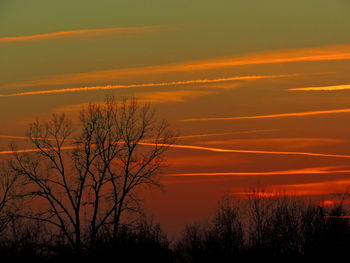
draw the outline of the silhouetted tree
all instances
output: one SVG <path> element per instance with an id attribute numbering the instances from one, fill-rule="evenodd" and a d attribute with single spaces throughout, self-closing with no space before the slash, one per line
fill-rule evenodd
<path id="1" fill-rule="evenodd" d="M 277 202 L 276 203 L 277 198 L 276 193 L 268 193 L 263 189 L 257 188 L 251 190 L 248 195 L 248 209 L 249 231 L 248 233 L 250 246 L 256 250 L 255 254 L 256 253 L 269 253 L 267 250 L 269 249 L 268 244 L 269 246 L 271 236 L 272 218 L 273 210 L 275 209 Z"/>
<path id="2" fill-rule="evenodd" d="M 259 188 L 255 188 L 248 193 L 247 198 L 239 202 L 232 198 L 226 198 L 220 205 L 212 221 L 207 223 L 187 225 L 175 248 L 175 254 L 176 262 L 256 262 L 262 260 L 272 262 L 302 262 L 306 261 L 317 262 L 340 260 L 346 256 L 350 247 L 350 229 L 348 213 L 343 199 L 330 207 L 320 206 L 316 201 L 308 200 L 302 197 L 290 195 L 282 191 L 269 192 Z"/>
<path id="3" fill-rule="evenodd" d="M 8 161 L 3 160 L 0 164 L 0 235 L 4 231 L 10 222 L 14 219 L 15 215 L 19 208 L 19 203 L 15 201 L 18 200 L 21 190 L 21 184 L 18 176 L 11 168 Z"/>
<path id="4" fill-rule="evenodd" d="M 244 245 L 242 224 L 240 220 L 238 207 L 233 199 L 227 196 L 221 200 L 218 209 L 211 222 L 205 223 L 199 223 L 186 226 L 186 227 L 175 249 L 178 262 L 233 262 L 240 259 Z"/>
<path id="5" fill-rule="evenodd" d="M 276 262 L 296 262 L 301 259 L 320 260 L 336 258 L 342 252 L 347 251 L 343 244 L 349 245 L 349 224 L 348 219 L 343 217 L 347 214 L 342 202 L 332 207 L 326 207 L 317 205 L 315 201 L 308 200 L 295 196 L 288 195 L 282 192 L 269 192 L 259 189 L 254 189 L 249 196 L 249 202 L 250 212 L 248 218 L 250 222 L 248 227 L 249 231 L 248 235 L 250 242 L 248 250 L 252 251 L 251 256 L 251 260 L 257 260 L 260 258 Z"/>
<path id="6" fill-rule="evenodd" d="M 122 216 L 126 210 L 135 210 L 140 199 L 137 194 L 137 190 L 143 185 L 149 185 L 158 186 L 157 174 L 164 163 L 163 155 L 173 141 L 173 137 L 165 121 L 160 122 L 156 121 L 154 112 L 149 105 L 139 105 L 135 99 L 124 100 L 118 104 L 113 98 L 108 98 L 104 104 L 90 104 L 80 112 L 80 123 L 78 135 L 73 137 L 72 123 L 63 115 L 54 114 L 50 120 L 36 121 L 31 124 L 27 135 L 37 151 L 30 153 L 15 153 L 16 163 L 16 172 L 26 180 L 28 197 L 33 199 L 30 213 L 22 213 L 22 216 L 44 222 L 56 227 L 66 240 L 77 252 L 81 251 L 83 244 L 93 249 L 98 236 L 104 228 L 112 229 L 112 240 L 117 240 Z"/>

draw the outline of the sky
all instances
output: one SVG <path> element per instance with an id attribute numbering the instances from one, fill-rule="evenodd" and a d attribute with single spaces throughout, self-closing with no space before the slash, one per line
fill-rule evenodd
<path id="1" fill-rule="evenodd" d="M 55 111 L 73 115 L 87 102 L 102 102 L 107 94 L 117 97 L 136 96 L 141 102 L 150 102 L 157 110 L 158 117 L 167 119 L 180 136 L 167 155 L 169 166 L 161 177 L 165 191 L 151 191 L 145 199 L 145 205 L 150 213 L 168 229 L 173 230 L 184 224 L 207 217 L 214 209 L 221 196 L 228 194 L 238 197 L 244 196 L 248 189 L 257 185 L 275 189 L 284 189 L 298 195 L 331 198 L 333 193 L 341 193 L 350 182 L 350 2 L 346 0 L 297 0 L 291 1 L 269 0 L 185 0 L 170 1 L 164 0 L 77 0 L 73 1 L 23 0 L 0 0 L 0 137 L 0 155 L 9 150 L 9 136 L 23 136 L 29 123 L 36 118 L 46 118 Z"/>

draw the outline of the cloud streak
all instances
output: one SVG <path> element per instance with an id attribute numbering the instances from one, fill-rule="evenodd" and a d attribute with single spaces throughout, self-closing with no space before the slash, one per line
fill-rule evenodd
<path id="1" fill-rule="evenodd" d="M 27 153 L 42 152 L 40 151 L 45 150 L 43 151 L 55 149 L 57 150 L 57 148 L 50 148 L 52 149 L 47 148 L 43 148 L 43 149 L 29 149 L 11 150 L 6 150 L 0 151 L 0 155 L 6 155 L 18 153 Z M 71 150 L 77 147 L 75 146 L 63 146 L 59 148 L 62 150 Z"/>
<path id="2" fill-rule="evenodd" d="M 206 147 L 190 145 L 182 145 L 174 144 L 176 145 L 161 144 L 157 144 L 160 146 L 174 148 L 186 149 L 197 150 L 201 150 L 214 152 L 229 153 L 233 153 L 254 154 L 277 155 L 288 155 L 301 156 L 322 157 L 341 158 L 345 158 L 349 159 L 350 155 L 333 154 L 321 153 L 302 152 L 284 151 L 274 151 L 252 150 L 246 150 L 226 149 L 222 148 Z M 155 144 L 151 143 L 142 142 L 141 145 L 151 146 Z"/>
<path id="3" fill-rule="evenodd" d="M 75 30 L 65 31 L 53 32 L 41 34 L 37 34 L 21 36 L 7 37 L 0 37 L 0 43 L 13 42 L 26 42 L 28 41 L 39 40 L 57 38 L 67 37 L 71 36 L 75 37 L 88 36 L 93 36 L 107 34 L 125 34 L 142 32 L 153 31 L 161 30 L 167 28 L 163 26 L 144 26 L 142 27 L 135 27 L 113 28 L 90 29 L 80 30 Z"/>
<path id="4" fill-rule="evenodd" d="M 225 172 L 203 173 L 186 173 L 172 174 L 166 175 L 164 176 L 171 177 L 181 177 L 204 176 L 253 176 L 276 175 L 285 175 L 318 174 L 322 174 L 345 173 L 350 173 L 350 170 L 332 170 L 333 167 L 316 167 L 314 168 L 307 168 L 303 169 L 287 170 L 274 171 L 252 172 Z"/>
<path id="5" fill-rule="evenodd" d="M 216 93 L 214 91 L 204 90 L 176 90 L 174 91 L 164 91 L 152 92 L 138 93 L 134 93 L 133 96 L 137 98 L 139 103 L 159 103 L 157 104 L 166 103 L 175 103 L 184 102 L 201 96 L 205 96 Z M 78 104 L 74 104 L 56 108 L 55 110 L 59 112 L 75 112 L 80 111 L 83 107 L 88 105 L 88 103 L 82 103 Z"/>
<path id="6" fill-rule="evenodd" d="M 317 47 L 305 49 L 295 49 L 272 51 L 266 51 L 258 53 L 250 54 L 244 56 L 217 58 L 207 60 L 187 61 L 179 63 L 142 67 L 136 68 L 116 69 L 70 74 L 48 77 L 30 81 L 8 84 L 3 88 L 23 87 L 46 86 L 69 85 L 85 83 L 100 82 L 102 79 L 106 81 L 114 81 L 117 79 L 128 79 L 139 78 L 143 76 L 158 76 L 163 73 L 183 73 L 205 71 L 228 67 L 237 67 L 251 65 L 278 64 L 283 63 L 308 62 L 350 60 L 350 44 L 344 45 Z"/>
<path id="7" fill-rule="evenodd" d="M 177 136 L 173 138 L 180 139 L 185 139 L 196 138 L 209 137 L 216 136 L 214 137 L 228 135 L 241 134 L 245 134 L 258 133 L 276 131 L 273 129 L 262 129 L 258 130 L 250 130 L 233 132 L 217 133 L 197 134 L 189 135 Z M 22 136 L 4 135 L 0 135 L 0 138 L 9 139 L 27 140 L 31 140 L 30 139 L 29 137 Z M 57 139 L 43 138 L 36 138 L 34 139 L 45 140 L 55 140 Z M 77 140 L 71 139 L 65 139 L 65 141 L 76 142 L 77 142 Z M 150 141 L 152 141 L 152 139 L 148 139 L 150 140 L 144 140 L 145 142 Z"/>
<path id="8" fill-rule="evenodd" d="M 277 138 L 259 138 L 237 139 L 233 139 L 211 140 L 207 140 L 199 142 L 202 145 L 226 145 L 226 147 L 232 145 L 244 148 L 253 146 L 254 147 L 269 147 L 269 148 L 273 147 L 274 149 L 278 148 L 289 149 L 295 149 L 299 150 L 302 148 L 316 147 L 318 146 L 339 144 L 345 142 L 345 140 L 338 139 L 332 138 L 310 137 L 291 137 L 283 138 L 279 137 Z"/>
<path id="9" fill-rule="evenodd" d="M 290 91 L 333 91 L 346 90 L 350 90 L 350 84 L 346 85 L 341 85 L 327 86 L 315 87 L 311 87 L 297 88 L 287 89 Z"/>
<path id="10" fill-rule="evenodd" d="M 281 118 L 296 117 L 313 116 L 320 115 L 333 114 L 350 113 L 350 108 L 347 108 L 343 109 L 328 110 L 314 111 L 310 111 L 302 112 L 290 113 L 274 114 L 264 115 L 248 116 L 226 117 L 201 118 L 191 118 L 179 120 L 177 121 L 184 122 L 190 122 L 211 121 L 221 121 L 232 120 L 253 119 L 260 119 Z"/>
<path id="11" fill-rule="evenodd" d="M 277 197 L 279 192 L 284 195 L 289 193 L 293 195 L 301 196 L 324 195 L 332 194 L 334 197 L 334 194 L 338 194 L 338 196 L 343 196 L 346 190 L 346 186 L 350 184 L 349 178 L 344 180 L 335 180 L 318 182 L 314 182 L 298 184 L 287 184 L 275 185 L 271 187 L 268 187 L 269 191 L 265 192 L 261 192 L 264 196 L 264 193 L 269 194 L 272 198 L 273 196 Z M 248 197 L 255 193 L 247 192 L 239 192 L 237 193 L 232 193 L 235 195 L 244 196 Z M 330 204 L 334 204 L 335 200 L 325 200 L 326 203 L 321 202 L 320 206 L 321 205 Z M 338 171 L 340 173 L 344 172 L 345 174 L 347 170 L 334 170 L 329 173 Z M 280 190 L 277 193 L 276 190 Z M 260 195 L 260 192 L 256 193 Z"/>
<path id="12" fill-rule="evenodd" d="M 182 149 L 197 150 L 225 153 L 233 153 L 254 154 L 277 155 L 287 155 L 302 156 L 319 157 L 342 158 L 350 159 L 350 155 L 333 154 L 321 153 L 303 152 L 283 151 L 274 151 L 252 150 L 247 150 L 229 149 L 210 147 L 205 147 L 192 145 L 176 144 L 157 144 L 149 142 L 144 141 L 139 143 L 140 145 L 147 146 L 153 146 L 174 148 Z M 25 137 L 15 136 L 0 136 L 4 138 L 9 138 L 10 137 L 14 139 L 29 139 Z M 28 152 L 37 152 L 39 149 L 26 149 L 22 150 L 15 151 L 20 153 L 21 151 Z M 5 151 L 0 151 L 0 154 L 10 154 L 14 152 L 10 150 Z M 72 149 L 77 146 L 65 146 L 66 148 L 61 149 Z M 39 139 L 52 140 L 49 138 L 36 138 Z M 72 142 L 77 141 L 72 139 L 70 140 L 66 140 Z"/>
<path id="13" fill-rule="evenodd" d="M 227 135 L 242 134 L 246 134 L 259 133 L 275 131 L 274 129 L 258 129 L 260 130 L 255 130 L 239 131 L 235 132 L 217 133 L 199 134 L 190 135 L 178 136 L 175 138 L 179 139 L 183 139 L 198 138 L 205 137 L 220 136 Z"/>
<path id="14" fill-rule="evenodd" d="M 295 76 L 295 74 L 290 74 L 286 75 L 275 75 L 253 76 L 239 76 L 223 78 L 211 79 L 202 79 L 182 81 L 155 83 L 134 84 L 118 85 L 91 86 L 74 88 L 58 89 L 45 90 L 37 91 L 31 91 L 18 93 L 6 94 L 0 94 L 0 97 L 30 96 L 31 95 L 42 95 L 64 93 L 78 92 L 89 91 L 96 91 L 105 90 L 122 89 L 137 88 L 146 87 L 156 87 L 171 86 L 182 85 L 201 84 L 205 84 L 225 82 L 233 81 L 252 80 L 266 79 L 281 78 Z"/>
<path id="15" fill-rule="evenodd" d="M 333 61 L 340 60 L 350 60 L 350 45 L 344 45 L 342 46 L 331 46 L 314 48 L 304 49 L 285 50 L 277 51 L 263 52 L 246 56 L 234 58 L 227 58 L 219 60 L 215 60 L 199 63 L 188 63 L 187 65 L 183 65 L 185 70 L 200 70 L 218 68 L 224 67 L 243 66 L 249 65 L 272 64 L 303 62 Z"/>

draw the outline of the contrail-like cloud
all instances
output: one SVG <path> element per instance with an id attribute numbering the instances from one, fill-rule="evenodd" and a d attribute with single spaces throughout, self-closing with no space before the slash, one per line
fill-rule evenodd
<path id="1" fill-rule="evenodd" d="M 188 135 L 178 136 L 174 138 L 181 139 L 198 138 L 205 137 L 220 136 L 227 135 L 244 134 L 259 133 L 275 131 L 275 129 L 258 129 L 260 130 L 255 130 L 239 131 L 235 132 L 217 133 L 200 134 Z"/>
<path id="2" fill-rule="evenodd" d="M 290 74 L 286 75 L 276 75 L 254 76 L 244 76 L 223 78 L 211 79 L 202 79 L 183 81 L 168 82 L 156 83 L 132 84 L 124 85 L 114 85 L 96 86 L 80 87 L 76 88 L 56 89 L 37 91 L 31 91 L 19 93 L 5 94 L 0 94 L 0 97 L 29 96 L 27 95 L 42 95 L 62 93 L 76 92 L 89 91 L 110 90 L 115 89 L 124 89 L 146 87 L 153 87 L 172 86 L 177 85 L 200 84 L 216 83 L 232 81 L 249 80 L 269 79 L 274 78 L 281 78 L 295 76 L 295 74 Z"/>
<path id="3" fill-rule="evenodd" d="M 198 150 L 215 152 L 228 153 L 235 153 L 254 154 L 277 155 L 286 155 L 303 156 L 320 157 L 343 158 L 350 159 L 350 155 L 333 154 L 321 153 L 301 152 L 285 151 L 274 151 L 252 150 L 247 150 L 229 149 L 210 147 L 205 147 L 192 145 L 174 144 L 157 144 L 149 142 L 144 141 L 139 143 L 140 145 L 147 146 L 152 146 L 165 147 L 183 149 Z M 15 152 L 37 152 L 39 149 L 25 149 L 23 150 L 16 150 Z M 7 151 L 0 151 L 0 154 L 9 154 L 14 152 L 8 149 Z M 66 147 L 61 149 L 72 149 L 77 146 L 69 145 L 71 146 L 64 146 Z M 20 139 L 29 138 L 13 136 L 10 138 L 16 139 L 16 138 Z M 50 138 L 35 138 L 37 139 L 50 140 Z M 66 140 L 72 142 L 77 141 L 72 139 L 70 140 Z M 9 135 L 5 137 L 10 137 Z M 4 137 L 6 136 L 1 136 Z"/>
<path id="4" fill-rule="evenodd" d="M 296 117 L 311 116 L 318 115 L 333 114 L 350 113 L 350 107 L 345 109 L 326 110 L 316 111 L 299 112 L 293 113 L 288 113 L 276 114 L 264 115 L 248 116 L 228 117 L 224 117 L 202 118 L 191 118 L 179 120 L 177 121 L 184 122 L 189 122 L 210 121 L 220 121 L 231 120 L 252 119 L 262 119 L 279 118 Z"/>
<path id="5" fill-rule="evenodd" d="M 3 135 L 0 135 L 0 138 L 9 139 L 25 140 L 29 140 L 31 139 L 30 137 L 20 136 Z M 37 138 L 33 138 L 33 139 L 40 140 L 57 141 L 56 140 L 55 138 L 47 138 L 41 137 L 43 138 L 38 137 Z M 72 139 L 65 139 L 66 142 L 78 142 L 78 140 Z"/>
<path id="6" fill-rule="evenodd" d="M 179 145 L 175 144 L 171 145 L 167 144 L 158 144 L 158 146 L 168 147 L 173 148 L 188 149 L 197 150 L 201 150 L 214 152 L 231 153 L 236 153 L 257 154 L 278 155 L 299 155 L 303 156 L 322 157 L 343 158 L 350 158 L 350 155 L 329 154 L 319 153 L 302 152 L 282 151 L 273 151 L 251 150 L 246 150 L 226 149 L 220 148 L 206 147 L 190 145 Z M 143 142 L 142 141 L 141 145 L 152 146 L 156 144 Z"/>
<path id="7" fill-rule="evenodd" d="M 289 175 L 310 174 L 323 174 L 344 173 L 350 173 L 350 170 L 331 170 L 332 167 L 317 167 L 313 168 L 300 169 L 290 170 L 271 171 L 257 172 L 225 172 L 203 173 L 186 173 L 172 174 L 166 175 L 164 176 L 171 177 L 181 177 L 202 176 L 254 176 L 275 175 Z"/>
<path id="8" fill-rule="evenodd" d="M 339 85 L 329 86 L 313 87 L 295 88 L 287 89 L 290 91 L 335 91 L 346 90 L 350 90 L 350 84 L 346 85 Z"/>
<path id="9" fill-rule="evenodd" d="M 190 135 L 178 136 L 177 136 L 173 138 L 180 139 L 199 138 L 205 137 L 220 136 L 227 135 L 242 134 L 259 133 L 266 132 L 275 131 L 275 129 L 262 129 L 258 130 L 254 130 L 240 131 L 235 132 L 217 133 L 197 134 Z M 28 137 L 22 136 L 4 135 L 0 135 L 0 138 L 7 139 L 26 140 L 30 140 L 30 138 Z M 56 139 L 52 138 L 35 138 L 33 139 L 41 140 L 45 140 L 56 141 Z M 65 139 L 65 141 L 70 142 L 77 142 L 77 140 L 73 139 Z M 153 139 L 147 139 L 142 142 L 146 142 L 153 141 Z"/>
<path id="10" fill-rule="evenodd" d="M 39 152 L 43 150 L 49 150 L 56 149 L 57 151 L 57 148 L 51 148 L 53 149 L 45 148 L 43 149 L 28 149 L 12 150 L 8 150 L 0 151 L 0 154 L 5 155 L 17 153 L 28 153 Z M 77 147 L 75 146 L 63 146 L 59 148 L 62 150 L 71 150 Z"/>
<path id="11" fill-rule="evenodd" d="M 38 86 L 44 87 L 62 85 L 87 85 L 82 83 L 90 83 L 99 82 L 103 80 L 110 82 L 115 81 L 115 79 L 130 79 L 139 78 L 143 76 L 153 76 L 155 78 L 164 73 L 183 73 L 213 70 L 228 67 L 237 67 L 251 65 L 258 65 L 286 63 L 309 62 L 327 61 L 350 60 L 350 44 L 345 45 L 325 46 L 302 49 L 294 49 L 270 51 L 248 54 L 243 56 L 216 58 L 207 60 L 187 61 L 177 63 L 154 66 L 150 66 L 135 68 L 113 69 L 98 71 L 77 73 L 46 77 L 35 80 L 16 83 L 11 83 L 3 86 L 3 88 L 31 87 Z"/>
<path id="12" fill-rule="evenodd" d="M 163 29 L 167 28 L 164 26 L 145 26 L 141 27 L 135 27 L 113 28 L 90 29 L 80 30 L 75 30 L 65 31 L 53 32 L 41 34 L 27 35 L 23 36 L 5 37 L 0 37 L 0 43 L 5 42 L 20 42 L 36 40 L 48 39 L 53 38 L 73 36 L 87 36 L 91 35 L 112 34 L 124 34 L 141 32 L 150 31 L 154 31 Z"/>

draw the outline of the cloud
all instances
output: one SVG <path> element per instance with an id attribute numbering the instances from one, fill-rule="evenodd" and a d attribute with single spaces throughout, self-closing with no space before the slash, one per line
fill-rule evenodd
<path id="1" fill-rule="evenodd" d="M 240 57 L 232 57 L 196 62 L 190 62 L 182 64 L 183 70 L 204 70 L 217 68 L 243 66 L 251 65 L 272 64 L 303 62 L 331 61 L 342 60 L 350 60 L 350 46 L 348 43 L 347 45 L 318 47 L 303 49 L 292 49 L 273 51 L 267 51 L 248 55 Z M 175 65 L 170 70 L 176 70 Z"/>
<path id="2" fill-rule="evenodd" d="M 345 45 L 339 45 L 319 47 L 304 49 L 293 49 L 263 52 L 255 53 L 243 56 L 235 57 L 216 58 L 208 60 L 186 61 L 185 62 L 163 65 L 124 69 L 115 69 L 99 71 L 53 76 L 30 81 L 8 84 L 1 87 L 6 88 L 24 87 L 45 86 L 70 85 L 85 83 L 99 82 L 102 80 L 111 82 L 117 79 L 133 79 L 136 77 L 140 79 L 141 76 L 148 76 L 153 75 L 158 76 L 164 73 L 183 73 L 213 70 L 228 67 L 237 67 L 251 65 L 278 64 L 285 63 L 324 61 L 350 60 L 350 44 Z"/>
<path id="3" fill-rule="evenodd" d="M 135 94 L 135 98 L 136 96 L 140 102 L 151 103 L 160 103 L 179 102 L 183 102 L 187 100 L 188 99 L 192 99 L 200 96 L 204 96 L 212 94 L 215 92 L 211 91 L 185 90 L 181 90 L 179 91 L 169 91 L 153 92 L 139 93 Z"/>
<path id="4" fill-rule="evenodd" d="M 30 91 L 18 93 L 4 94 L 0 94 L 0 97 L 13 97 L 18 96 L 41 95 L 53 94 L 74 92 L 91 91 L 107 90 L 118 89 L 126 89 L 133 88 L 150 87 L 154 87 L 173 86 L 180 85 L 203 84 L 216 83 L 232 81 L 253 80 L 265 79 L 280 78 L 295 76 L 295 73 L 290 75 L 275 75 L 253 76 L 238 76 L 224 78 L 210 79 L 201 79 L 182 81 L 167 82 L 157 83 L 129 84 L 123 85 L 114 85 L 94 86 L 80 87 L 76 88 L 56 89 L 36 91 Z"/>
<path id="5" fill-rule="evenodd" d="M 15 42 L 23 42 L 37 40 L 50 39 L 54 38 L 71 37 L 94 36 L 109 34 L 123 34 L 121 35 L 143 32 L 148 32 L 164 30 L 168 28 L 164 26 L 144 26 L 142 27 L 106 28 L 94 29 L 77 30 L 63 31 L 46 33 L 42 34 L 27 35 L 23 36 L 5 37 L 0 37 L 0 43 Z"/>
<path id="6" fill-rule="evenodd" d="M 229 153 L 235 153 L 256 154 L 277 155 L 289 155 L 302 156 L 321 157 L 342 158 L 350 158 L 350 155 L 333 154 L 321 153 L 302 152 L 286 151 L 275 151 L 253 150 L 246 150 L 230 149 L 218 148 L 210 147 L 206 147 L 191 145 L 183 145 L 175 144 L 171 145 L 165 144 L 159 144 L 159 146 L 174 148 L 184 149 L 201 150 L 214 152 Z M 150 146 L 155 145 L 152 143 L 142 142 L 141 145 Z"/>
<path id="7" fill-rule="evenodd" d="M 218 163 L 222 166 L 226 165 L 228 166 L 244 164 L 248 164 L 246 163 L 250 162 L 243 158 L 230 158 L 230 156 L 220 155 L 213 153 L 209 154 L 207 153 L 203 156 L 202 154 L 194 155 L 181 154 L 179 155 L 171 155 L 166 158 L 167 163 L 171 165 L 171 167 L 177 167 L 174 169 L 189 169 L 187 168 L 194 169 L 196 168 L 201 169 L 210 169 L 214 166 L 217 167 Z"/>
<path id="8" fill-rule="evenodd" d="M 293 195 L 302 196 L 323 195 L 327 195 L 336 193 L 340 196 L 344 194 L 347 186 L 350 185 L 350 179 L 342 179 L 340 180 L 330 180 L 319 182 L 314 182 L 298 184 L 289 184 L 275 185 L 274 188 L 282 189 L 287 193 L 292 193 Z M 329 170 L 330 174 L 335 173 L 349 173 L 350 171 L 344 170 L 334 170 L 330 172 Z M 250 193 L 245 193 L 236 193 L 239 195 L 244 195 Z"/>
<path id="9" fill-rule="evenodd" d="M 179 136 L 175 138 L 182 139 L 188 139 L 204 137 L 219 136 L 227 135 L 242 134 L 260 133 L 266 132 L 275 131 L 275 129 L 258 129 L 260 130 L 255 130 L 239 131 L 235 132 L 217 133 L 201 134 L 189 135 Z"/>
<path id="10" fill-rule="evenodd" d="M 28 153 L 39 152 L 43 150 L 45 151 L 50 150 L 52 150 L 48 148 L 44 148 L 42 149 L 29 149 L 11 150 L 4 150 L 0 151 L 0 154 L 5 155 L 7 155 L 17 153 Z M 62 150 L 71 150 L 77 147 L 75 146 L 63 146 L 59 148 Z M 53 148 L 56 149 L 57 151 L 57 148 Z"/>
<path id="11" fill-rule="evenodd" d="M 214 92 L 208 91 L 199 91 L 193 90 L 195 91 L 182 90 L 184 91 L 171 91 L 153 92 L 137 93 L 133 95 L 137 98 L 139 103 L 160 103 L 179 102 L 183 102 L 187 100 L 187 99 L 191 99 L 195 98 L 199 96 L 203 96 L 215 93 Z M 75 104 L 59 107 L 53 110 L 56 112 L 62 112 L 66 113 L 68 112 L 75 113 L 79 112 L 82 108 L 87 106 L 90 103 L 82 103 L 78 104 Z"/>
<path id="12" fill-rule="evenodd" d="M 263 146 L 272 147 L 270 146 L 279 147 L 286 147 L 292 149 L 297 149 L 310 147 L 319 146 L 327 144 L 331 144 L 344 143 L 344 140 L 337 139 L 331 138 L 306 138 L 302 137 L 300 138 L 292 137 L 290 138 L 266 138 L 244 139 L 235 139 L 221 140 L 203 141 L 199 142 L 200 144 L 211 145 L 220 145 L 225 144 L 223 145 L 247 146 Z"/>
<path id="13" fill-rule="evenodd" d="M 184 122 L 189 122 L 210 121 L 220 121 L 231 120 L 252 119 L 260 119 L 281 118 L 294 117 L 313 116 L 317 115 L 334 114 L 348 113 L 350 112 L 350 108 L 345 108 L 347 109 L 324 110 L 318 111 L 308 111 L 304 112 L 288 113 L 277 114 L 263 115 L 249 116 L 227 117 L 219 117 L 205 118 L 207 117 L 201 118 L 191 118 L 179 120 L 177 121 Z"/>
<path id="14" fill-rule="evenodd" d="M 170 177 L 178 177 L 199 176 L 254 176 L 277 175 L 286 175 L 319 174 L 323 174 L 346 173 L 350 173 L 350 170 L 336 170 L 332 169 L 335 167 L 316 167 L 314 168 L 307 168 L 303 169 L 287 170 L 274 171 L 252 172 L 225 172 L 203 173 L 190 173 L 170 174 L 165 176 Z"/>
<path id="15" fill-rule="evenodd" d="M 191 91 L 187 90 L 181 90 L 179 91 L 172 91 L 150 92 L 132 94 L 138 99 L 138 103 L 160 103 L 179 102 L 183 102 L 187 100 L 187 99 L 191 99 L 195 98 L 199 96 L 203 96 L 215 93 L 214 92 L 208 91 L 199 91 L 195 90 Z M 90 103 L 81 103 L 79 104 L 74 104 L 56 108 L 54 112 L 76 112 L 80 111 L 84 107 L 85 107 Z"/>
<path id="16" fill-rule="evenodd" d="M 205 147 L 192 145 L 176 144 L 162 144 L 160 143 L 156 145 L 160 147 L 165 147 L 183 149 L 198 150 L 214 152 L 227 153 L 233 153 L 256 154 L 279 155 L 289 155 L 302 156 L 321 157 L 340 158 L 344 158 L 349 159 L 350 155 L 333 154 L 321 153 L 301 152 L 285 151 L 273 151 L 255 150 L 229 149 L 209 147 Z M 155 144 L 151 142 L 143 141 L 138 144 L 145 146 L 155 146 Z M 11 136 L 0 136 L 4 138 L 4 137 L 8 138 L 10 137 L 14 139 L 18 138 L 19 139 L 29 139 L 25 137 Z M 37 149 L 26 149 L 18 151 L 33 152 L 37 152 Z M 12 151 L 0 151 L 0 154 L 8 154 L 12 153 Z M 71 149 L 75 146 L 67 146 L 63 149 Z M 73 142 L 77 140 L 69 139 L 65 141 Z M 55 140 L 53 139 L 47 138 L 50 140 Z M 36 138 L 39 139 L 44 139 L 42 138 Z"/>
<path id="17" fill-rule="evenodd" d="M 346 85 L 339 85 L 329 86 L 313 87 L 295 88 L 287 89 L 290 91 L 333 91 L 346 90 L 350 90 L 350 84 Z"/>

